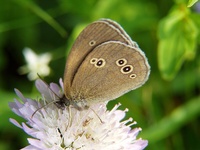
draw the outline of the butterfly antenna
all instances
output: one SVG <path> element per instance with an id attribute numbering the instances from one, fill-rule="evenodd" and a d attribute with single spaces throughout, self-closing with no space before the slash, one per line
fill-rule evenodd
<path id="1" fill-rule="evenodd" d="M 31 115 L 31 120 L 33 117 L 36 113 L 37 112 L 47 106 L 51 104 L 56 102 L 57 101 L 54 101 L 50 102 L 47 104 L 39 108 Z"/>
<path id="2" fill-rule="evenodd" d="M 40 76 L 38 72 L 37 74 L 39 78 L 39 79 L 43 80 L 41 76 Z"/>
<path id="3" fill-rule="evenodd" d="M 102 124 L 104 123 L 97 113 L 96 113 L 94 109 L 90 108 L 93 112 L 98 118 Z"/>
<path id="4" fill-rule="evenodd" d="M 50 89 L 53 94 L 54 92 L 54 96 L 55 94 L 58 98 L 62 98 L 60 97 L 50 88 L 49 84 L 46 83 L 38 73 L 37 74 L 40 80 L 41 79 L 49 89 L 49 91 Z"/>
<path id="5" fill-rule="evenodd" d="M 43 82 L 47 87 L 54 95 L 52 96 L 57 96 L 60 100 L 61 96 L 60 98 L 50 87 L 42 78 L 38 73 L 37 74 L 40 80 L 41 79 Z M 36 113 L 37 112 L 43 108 L 49 105 L 58 101 L 59 100 L 56 100 L 52 101 L 45 105 L 39 108 L 32 114 L 31 119 L 33 118 L 33 117 Z M 55 97 L 54 98 L 55 100 Z"/>

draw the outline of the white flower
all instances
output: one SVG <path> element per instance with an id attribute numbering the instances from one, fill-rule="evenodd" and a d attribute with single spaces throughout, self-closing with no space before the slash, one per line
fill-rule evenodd
<path id="1" fill-rule="evenodd" d="M 50 69 L 48 65 L 51 59 L 51 55 L 50 53 L 46 53 L 39 55 L 36 54 L 32 49 L 28 48 L 24 48 L 23 53 L 27 64 L 26 65 L 19 68 L 19 72 L 22 74 L 24 74 L 28 73 L 28 79 L 30 80 L 34 80 L 38 78 L 38 74 L 42 76 L 46 76 L 50 74 Z"/>
<path id="2" fill-rule="evenodd" d="M 137 128 L 131 129 L 131 126 L 136 123 L 131 121 L 133 120 L 131 119 L 120 121 L 125 117 L 127 110 L 117 110 L 120 104 L 116 105 L 113 109 L 109 111 L 106 107 L 106 103 L 97 103 L 92 106 L 87 110 L 80 111 L 74 108 L 69 106 L 64 109 L 59 109 L 55 104 L 49 104 L 41 109 L 45 102 L 49 103 L 55 100 L 57 96 L 63 96 L 62 89 L 56 84 L 52 82 L 49 86 L 41 80 L 39 78 L 36 82 L 36 86 L 40 92 L 42 96 L 43 101 L 39 102 L 28 98 L 25 98 L 20 91 L 16 90 L 15 91 L 18 96 L 22 101 L 22 103 L 15 99 L 15 102 L 11 102 L 9 105 L 13 112 L 27 120 L 27 122 L 20 125 L 15 119 L 9 119 L 12 123 L 22 129 L 33 138 L 27 138 L 30 145 L 22 149 L 24 150 L 65 150 L 63 149 L 72 150 L 131 150 L 129 149 L 139 150 L 143 149 L 148 145 L 148 141 L 136 138 L 141 128 Z M 60 81 L 61 87 L 64 85 L 60 79 Z M 71 115 L 69 114 L 69 110 L 71 110 Z"/>

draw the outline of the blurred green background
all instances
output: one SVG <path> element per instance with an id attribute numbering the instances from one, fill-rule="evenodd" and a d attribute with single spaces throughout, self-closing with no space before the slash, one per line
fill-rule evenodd
<path id="1" fill-rule="evenodd" d="M 27 65 L 23 53 L 24 47 L 29 47 L 38 55 L 45 53 L 50 53 L 52 58 L 49 64 L 51 72 L 48 76 L 44 77 L 45 81 L 58 83 L 59 78 L 63 76 L 64 69 L 67 54 L 73 42 L 84 27 L 88 24 L 101 18 L 109 18 L 117 21 L 138 44 L 145 53 L 151 66 L 151 73 L 148 81 L 144 86 L 121 97 L 115 101 L 109 102 L 109 109 L 118 102 L 122 103 L 121 109 L 130 108 L 126 118 L 133 117 L 138 122 L 137 127 L 141 127 L 144 130 L 137 136 L 148 140 L 149 144 L 146 149 L 149 150 L 196 150 L 200 149 L 200 50 L 199 46 L 200 40 L 199 36 L 200 24 L 200 4 L 198 3 L 188 8 L 188 0 L 162 0 L 160 1 L 154 0 L 71 0 L 2 0 L 0 2 L 0 69 L 1 73 L 0 80 L 0 150 L 16 150 L 28 145 L 27 140 L 28 136 L 20 129 L 10 123 L 8 119 L 13 118 L 19 121 L 24 121 L 11 111 L 8 106 L 8 102 L 11 102 L 16 96 L 13 90 L 15 88 L 19 89 L 26 97 L 37 98 L 39 95 L 34 86 L 34 81 L 30 81 L 27 77 L 27 74 L 20 74 L 19 69 L 22 66 Z"/>

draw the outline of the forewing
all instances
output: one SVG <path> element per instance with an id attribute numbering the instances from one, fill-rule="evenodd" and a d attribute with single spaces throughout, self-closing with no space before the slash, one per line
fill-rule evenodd
<path id="1" fill-rule="evenodd" d="M 123 36 L 126 40 L 128 45 L 133 46 L 131 47 L 139 48 L 136 42 L 134 41 L 132 41 L 132 39 L 130 37 L 120 25 L 116 22 L 112 20 L 108 19 L 102 19 L 100 20 L 108 23 L 114 27 L 115 28 L 119 30 L 119 31 Z"/>

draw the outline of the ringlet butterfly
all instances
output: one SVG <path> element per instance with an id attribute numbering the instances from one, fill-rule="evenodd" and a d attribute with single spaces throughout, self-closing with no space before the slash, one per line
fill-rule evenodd
<path id="1" fill-rule="evenodd" d="M 119 24 L 109 19 L 101 19 L 88 25 L 80 34 L 74 43 L 67 59 L 64 75 L 64 96 L 56 103 L 58 107 L 62 107 L 72 105 L 79 110 L 87 109 L 91 104 L 99 102 L 109 101 L 115 99 L 120 96 L 143 85 L 147 80 L 150 73 L 150 67 L 148 63 L 147 59 L 143 51 L 139 47 L 136 42 L 132 41 L 131 39 Z"/>

